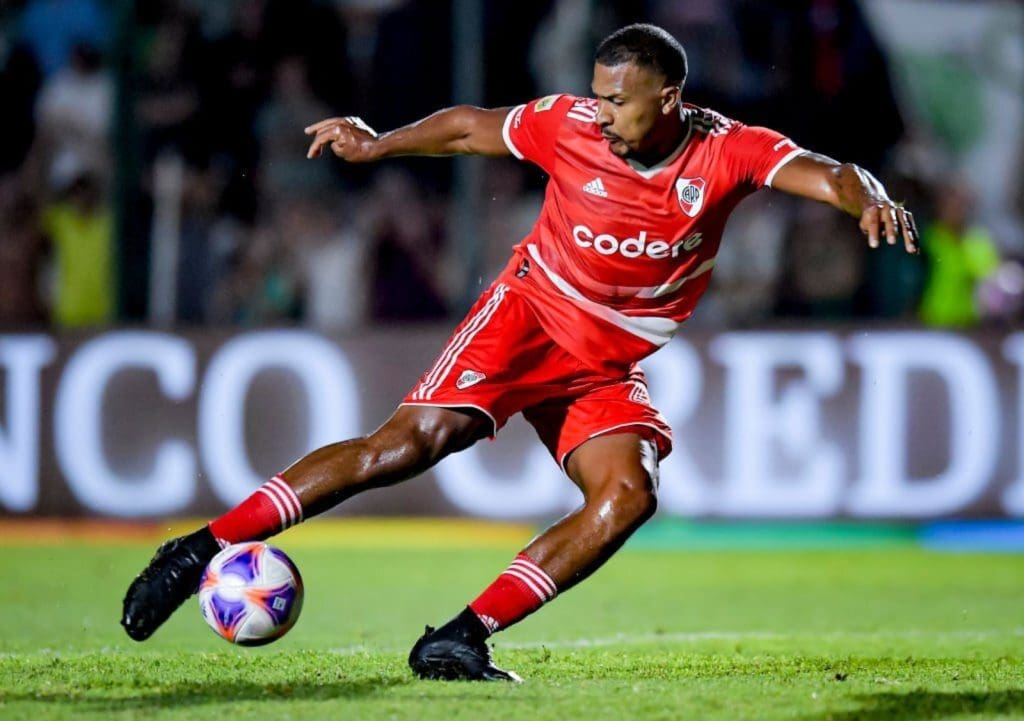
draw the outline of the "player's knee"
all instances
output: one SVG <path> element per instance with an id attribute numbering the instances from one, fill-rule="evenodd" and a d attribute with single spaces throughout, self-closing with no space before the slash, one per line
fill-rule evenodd
<path id="1" fill-rule="evenodd" d="M 642 484 L 630 491 L 628 505 L 628 510 L 633 524 L 638 525 L 648 520 L 656 513 L 658 503 L 657 494 L 645 477 Z"/>
<path id="2" fill-rule="evenodd" d="M 652 517 L 657 509 L 657 496 L 654 486 L 646 475 L 634 476 L 630 475 L 618 478 L 609 484 L 603 501 L 610 510 L 620 531 L 634 528 Z"/>
<path id="3" fill-rule="evenodd" d="M 410 426 L 407 440 L 409 448 L 420 458 L 427 460 L 433 460 L 438 459 L 450 451 L 457 444 L 460 433 L 458 428 L 445 418 L 437 415 L 421 415 Z"/>
<path id="4" fill-rule="evenodd" d="M 367 439 L 368 452 L 380 462 L 385 462 L 389 459 L 409 469 L 420 469 L 428 467 L 448 453 L 459 448 L 466 430 L 445 415 L 429 413 L 421 413 L 391 421 Z"/>

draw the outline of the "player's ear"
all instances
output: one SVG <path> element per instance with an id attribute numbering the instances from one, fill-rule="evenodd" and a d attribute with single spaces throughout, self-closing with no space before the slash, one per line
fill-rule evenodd
<path id="1" fill-rule="evenodd" d="M 678 111 L 678 106 L 681 101 L 681 90 L 679 86 L 668 85 L 663 87 L 660 93 L 661 104 L 660 109 L 663 115 L 668 115 Z"/>

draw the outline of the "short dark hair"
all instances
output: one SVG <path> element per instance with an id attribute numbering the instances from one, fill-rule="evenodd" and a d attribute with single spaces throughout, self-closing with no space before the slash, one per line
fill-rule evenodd
<path id="1" fill-rule="evenodd" d="M 626 63 L 632 63 L 658 72 L 664 76 L 669 83 L 680 86 L 685 82 L 687 71 L 687 56 L 681 44 L 665 30 L 655 25 L 638 23 L 626 26 L 616 31 L 604 39 L 598 47 L 595 56 L 595 62 L 610 67 Z"/>

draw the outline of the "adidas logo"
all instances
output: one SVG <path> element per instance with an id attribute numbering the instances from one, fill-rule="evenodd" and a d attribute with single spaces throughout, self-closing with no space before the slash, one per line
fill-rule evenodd
<path id="1" fill-rule="evenodd" d="M 651 405 L 651 400 L 646 385 L 638 382 L 634 382 L 634 386 L 628 397 L 631 402 L 643 405 Z"/>
<path id="2" fill-rule="evenodd" d="M 486 378 L 485 374 L 471 370 L 464 370 L 458 378 L 455 384 L 457 389 L 462 390 L 478 383 Z"/>
<path id="3" fill-rule="evenodd" d="M 608 197 L 608 194 L 600 177 L 598 177 L 582 186 L 583 191 L 604 198 Z"/>
<path id="4" fill-rule="evenodd" d="M 500 625 L 498 621 L 492 617 L 485 614 L 479 617 L 481 621 L 491 632 L 497 631 Z"/>

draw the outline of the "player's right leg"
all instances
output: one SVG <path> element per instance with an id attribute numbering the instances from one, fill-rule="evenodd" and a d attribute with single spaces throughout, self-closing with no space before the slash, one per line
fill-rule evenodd
<path id="1" fill-rule="evenodd" d="M 131 584 L 125 596 L 121 623 L 130 637 L 141 642 L 147 638 L 196 590 L 205 565 L 225 544 L 265 539 L 304 519 L 324 511 L 365 490 L 395 484 L 423 472 L 449 454 L 465 448 L 493 431 L 492 421 L 482 413 L 427 406 L 401 406 L 385 424 L 369 436 L 328 445 L 305 456 L 229 512 L 191 534 L 164 543 L 149 564 Z"/>
<path id="2" fill-rule="evenodd" d="M 423 678 L 520 681 L 517 675 L 494 666 L 486 641 L 490 635 L 523 619 L 563 592 L 579 583 L 603 565 L 655 511 L 658 465 L 656 443 L 647 427 L 624 428 L 588 440 L 570 454 L 565 470 L 583 492 L 584 504 L 533 539 L 492 584 L 456 617 L 439 628 L 429 628 L 411 649 L 408 662 L 415 673 Z"/>

